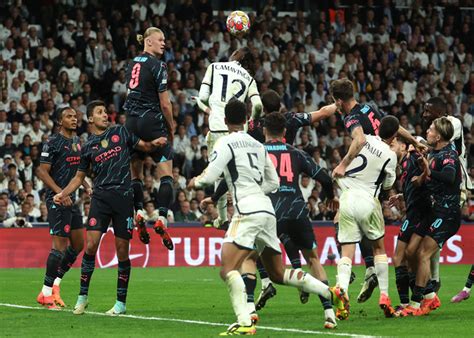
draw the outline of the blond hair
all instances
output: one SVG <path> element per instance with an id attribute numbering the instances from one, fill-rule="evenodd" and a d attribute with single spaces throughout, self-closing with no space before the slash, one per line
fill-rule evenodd
<path id="1" fill-rule="evenodd" d="M 149 27 L 142 36 L 142 34 L 137 34 L 136 38 L 139 44 L 142 45 L 144 44 L 144 40 L 148 37 L 154 33 L 159 33 L 163 34 L 163 31 L 160 29 L 156 27 Z"/>
<path id="2" fill-rule="evenodd" d="M 454 128 L 452 124 L 447 117 L 441 117 L 434 120 L 433 123 L 436 131 L 440 134 L 441 138 L 445 141 L 450 141 L 454 133 Z"/>

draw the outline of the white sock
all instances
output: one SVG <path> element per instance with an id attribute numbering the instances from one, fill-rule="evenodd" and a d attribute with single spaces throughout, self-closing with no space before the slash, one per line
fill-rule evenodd
<path id="1" fill-rule="evenodd" d="M 227 275 L 225 280 L 231 300 L 234 312 L 237 316 L 237 320 L 240 325 L 247 326 L 251 325 L 251 320 L 249 312 L 247 310 L 247 297 L 246 293 L 245 284 L 240 274 L 237 270 L 231 270 Z"/>
<path id="2" fill-rule="evenodd" d="M 302 271 L 296 271 L 292 269 L 286 269 L 284 273 L 284 279 L 283 281 L 285 285 L 293 286 L 306 292 L 316 294 L 321 296 L 327 299 L 331 299 L 331 294 L 328 286 L 320 281 L 313 277 L 309 274 Z"/>
<path id="3" fill-rule="evenodd" d="M 335 314 L 333 309 L 325 309 L 324 312 L 325 318 L 330 318 L 334 320 L 335 323 L 336 321 Z"/>
<path id="4" fill-rule="evenodd" d="M 470 293 L 471 292 L 471 288 L 465 287 L 464 286 L 463 291 Z"/>
<path id="5" fill-rule="evenodd" d="M 367 268 L 366 267 L 365 278 L 366 279 L 375 273 L 376 273 L 375 267 L 372 266 Z"/>
<path id="6" fill-rule="evenodd" d="M 48 297 L 52 295 L 52 287 L 50 287 L 43 285 L 42 292 L 45 297 Z"/>
<path id="7" fill-rule="evenodd" d="M 261 281 L 261 288 L 264 289 L 270 284 L 271 284 L 271 281 L 269 277 L 265 277 L 267 278 L 263 278 Z"/>
<path id="8" fill-rule="evenodd" d="M 345 291 L 348 292 L 348 290 L 350 279 L 351 274 L 352 262 L 350 258 L 346 257 L 342 257 L 339 261 L 337 267 L 337 285 Z"/>
<path id="9" fill-rule="evenodd" d="M 382 254 L 384 255 L 376 255 L 374 258 L 375 271 L 376 273 L 379 285 L 380 293 L 384 293 L 384 294 L 388 295 L 389 280 L 388 263 L 388 259 L 386 254 Z"/>
<path id="10" fill-rule="evenodd" d="M 62 280 L 61 278 L 57 277 L 56 277 L 54 281 L 53 285 L 59 286 Z"/>
<path id="11" fill-rule="evenodd" d="M 436 294 L 433 292 L 430 293 L 423 296 L 425 300 L 426 299 L 431 299 L 435 298 Z"/>
<path id="12" fill-rule="evenodd" d="M 254 312 L 256 312 L 255 303 L 253 302 L 247 302 L 247 312 L 250 314 Z"/>
<path id="13" fill-rule="evenodd" d="M 440 250 L 438 249 L 435 254 L 433 254 L 430 260 L 431 278 L 431 280 L 436 280 L 434 281 L 439 282 L 439 266 L 440 254 Z"/>

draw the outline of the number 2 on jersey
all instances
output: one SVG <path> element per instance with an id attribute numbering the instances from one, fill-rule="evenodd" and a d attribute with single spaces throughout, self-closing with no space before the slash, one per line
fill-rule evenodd
<path id="1" fill-rule="evenodd" d="M 139 82 L 139 77 L 141 68 L 141 64 L 140 63 L 136 63 L 133 67 L 132 69 L 130 82 L 129 83 L 129 88 L 132 89 L 136 88 L 138 86 Z"/>
<path id="2" fill-rule="evenodd" d="M 227 74 L 220 74 L 222 77 L 222 81 L 223 79 L 222 85 L 221 100 L 222 102 L 226 102 L 227 96 L 228 76 Z M 238 92 L 233 95 L 237 98 L 238 98 L 244 94 L 246 87 L 245 83 L 241 80 L 239 79 L 235 79 L 230 83 L 235 84 L 233 83 L 237 82 L 240 84 L 241 88 Z"/>
<path id="3" fill-rule="evenodd" d="M 281 153 L 280 159 L 280 163 L 278 165 L 278 160 L 276 156 L 272 154 L 269 153 L 270 159 L 271 159 L 273 164 L 278 171 L 279 176 L 281 177 L 285 177 L 287 181 L 289 183 L 293 182 L 294 174 L 292 168 L 291 158 L 289 153 Z"/>

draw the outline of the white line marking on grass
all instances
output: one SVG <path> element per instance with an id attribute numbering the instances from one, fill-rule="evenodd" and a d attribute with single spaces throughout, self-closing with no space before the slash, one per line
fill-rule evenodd
<path id="1" fill-rule="evenodd" d="M 91 315 L 103 316 L 108 317 L 117 317 L 147 320 L 163 321 L 184 323 L 193 324 L 212 326 L 223 326 L 228 327 L 230 324 L 208 322 L 204 321 L 194 320 L 179 319 L 173 318 L 155 317 L 151 317 L 134 315 L 124 314 L 126 315 L 112 316 L 104 313 L 98 312 L 87 311 L 86 314 Z M 348 333 L 342 333 L 326 330 L 328 331 L 318 331 L 297 329 L 289 328 L 285 328 L 262 326 L 258 325 L 257 328 L 260 330 L 266 330 L 282 332 L 296 333 L 305 334 L 322 335 L 326 335 L 350 337 L 366 337 L 370 338 L 375 336 L 354 334 Z M 12 308 L 26 309 L 33 310 L 48 310 L 43 307 L 37 307 L 14 304 L 4 303 L 0 303 L 0 306 Z M 72 312 L 67 310 L 56 311 L 59 312 Z"/>

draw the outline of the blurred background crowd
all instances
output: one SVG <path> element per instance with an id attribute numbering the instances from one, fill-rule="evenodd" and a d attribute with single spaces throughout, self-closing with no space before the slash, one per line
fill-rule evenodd
<path id="1" fill-rule="evenodd" d="M 208 117 L 192 103 L 191 96 L 197 95 L 207 66 L 214 61 L 225 61 L 235 49 L 245 45 L 252 49 L 255 60 L 253 72 L 261 93 L 272 88 L 281 95 L 283 110 L 309 113 L 330 102 L 328 91 L 330 80 L 348 76 L 353 82 L 360 102 L 372 105 L 385 113 L 397 116 L 403 126 L 415 135 L 422 134 L 420 120 L 425 100 L 433 96 L 440 96 L 448 103 L 448 113 L 462 119 L 471 175 L 474 179 L 472 165 L 472 132 L 474 108 L 474 6 L 472 1 L 424 1 L 418 0 L 346 1 L 230 1 L 186 0 L 182 1 L 146 0 L 129 1 L 121 0 L 38 0 L 34 1 L 0 1 L 0 166 L 0 220 L 7 226 L 28 226 L 33 222 L 44 222 L 47 218 L 42 182 L 34 175 L 39 162 L 42 145 L 50 134 L 58 131 L 54 112 L 69 105 L 78 112 L 78 135 L 86 142 L 88 127 L 85 115 L 86 103 L 99 98 L 106 101 L 111 124 L 123 124 L 126 119 L 122 107 L 126 94 L 125 70 L 129 61 L 141 52 L 135 36 L 151 26 L 161 27 L 166 37 L 166 50 L 162 58 L 168 65 L 168 82 L 176 128 L 173 144 L 176 153 L 173 170 L 175 197 L 169 218 L 178 222 L 205 221 L 217 216 L 212 206 L 202 213 L 197 205 L 210 191 L 186 191 L 186 180 L 200 173 L 207 166 L 209 154 L 205 145 Z M 297 147 L 309 153 L 317 164 L 331 172 L 348 150 L 352 138 L 344 132 L 340 116 L 336 115 L 325 121 L 300 130 L 295 141 Z M 319 184 L 307 177 L 300 177 L 300 184 L 313 220 L 331 220 L 335 212 L 326 208 Z M 233 37 L 225 29 L 226 13 L 239 8 L 249 14 L 252 24 L 250 33 L 242 38 Z M 144 168 L 146 209 L 150 216 L 154 213 L 159 179 L 152 159 L 147 157 Z M 387 222 L 399 221 L 404 216 L 404 207 L 396 208 L 384 204 L 384 216 Z M 473 220 L 473 203 L 472 198 L 463 210 L 463 220 Z M 84 193 L 78 200 L 86 216 L 90 201 Z"/>

